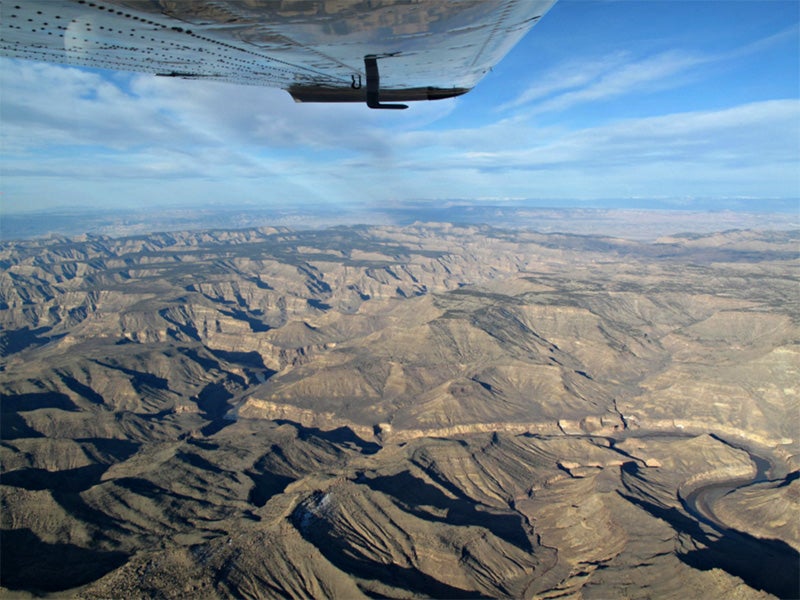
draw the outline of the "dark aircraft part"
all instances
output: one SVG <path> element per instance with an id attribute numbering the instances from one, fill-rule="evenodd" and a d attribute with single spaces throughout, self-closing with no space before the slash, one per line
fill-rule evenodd
<path id="1" fill-rule="evenodd" d="M 330 87 L 322 85 L 294 85 L 289 87 L 288 91 L 296 102 L 323 102 L 327 103 L 348 102 L 365 102 L 366 98 L 364 86 L 353 88 L 351 84 L 346 87 Z M 445 99 L 460 96 L 470 90 L 465 88 L 452 88 L 446 89 L 430 87 L 419 87 L 417 88 L 391 89 L 380 89 L 380 98 L 384 101 L 421 101 Z M 358 77 L 355 81 L 358 85 Z"/>
<path id="2" fill-rule="evenodd" d="M 381 104 L 380 99 L 380 76 L 377 62 L 378 58 L 373 55 L 367 55 L 364 59 L 367 83 L 366 102 L 368 107 L 375 109 L 407 109 L 409 105 L 403 104 Z"/>

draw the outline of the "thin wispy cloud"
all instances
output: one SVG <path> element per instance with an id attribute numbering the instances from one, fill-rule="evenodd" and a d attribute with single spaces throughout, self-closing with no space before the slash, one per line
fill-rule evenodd
<path id="1" fill-rule="evenodd" d="M 722 168 L 726 166 L 732 171 L 743 165 L 762 166 L 781 164 L 795 167 L 800 147 L 800 100 L 775 100 L 743 105 L 728 109 L 674 114 L 645 118 L 620 120 L 608 125 L 585 128 L 546 137 L 540 136 L 534 125 L 529 129 L 530 143 L 523 147 L 507 147 L 500 139 L 493 143 L 488 139 L 484 149 L 466 153 L 471 163 L 482 168 L 533 169 L 557 165 L 582 165 L 585 169 L 615 167 L 633 169 L 643 164 L 689 162 Z M 497 148 L 494 152 L 486 151 L 487 147 Z"/>
<path id="2" fill-rule="evenodd" d="M 533 104 L 527 107 L 529 112 L 537 113 L 563 111 L 580 104 L 616 98 L 633 93 L 639 94 L 679 85 L 677 76 L 688 73 L 692 69 L 707 63 L 711 60 L 679 51 L 670 51 L 637 60 L 625 55 L 613 54 L 601 60 L 590 61 L 582 67 L 578 62 L 560 66 L 547 73 L 544 78 L 546 83 L 532 86 L 512 101 L 501 106 L 503 110 Z M 559 75 L 564 81 L 558 85 Z"/>
<path id="3" fill-rule="evenodd" d="M 396 199 L 509 197 L 577 198 L 662 195 L 800 196 L 800 112 L 797 94 L 797 58 L 781 63 L 768 91 L 753 78 L 762 69 L 774 69 L 775 60 L 798 39 L 796 29 L 770 26 L 772 33 L 751 39 L 749 32 L 715 49 L 694 41 L 689 34 L 645 47 L 623 41 L 603 43 L 604 52 L 594 53 L 574 42 L 541 73 L 513 68 L 514 86 L 500 83 L 482 100 L 481 90 L 454 100 L 414 104 L 409 111 L 371 111 L 362 105 L 297 105 L 283 90 L 91 70 L 0 59 L 3 211 L 70 202 L 103 205 L 110 201 L 131 204 L 251 200 L 255 202 L 316 201 L 378 204 Z M 507 89 L 521 89 L 516 97 L 503 96 Z M 643 110 L 630 109 L 638 101 Z M 710 84 L 709 77 L 724 72 Z"/>
<path id="4" fill-rule="evenodd" d="M 784 181 L 800 151 L 800 102 L 791 100 L 764 101 L 722 110 L 679 113 L 636 119 L 618 119 L 612 123 L 576 129 L 538 126 L 529 114 L 519 114 L 475 128 L 431 129 L 422 117 L 397 131 L 397 121 L 382 121 L 359 106 L 345 107 L 334 121 L 329 118 L 331 106 L 295 106 L 278 91 L 246 87 L 243 94 L 231 86 L 198 82 L 190 96 L 174 81 L 132 75 L 127 93 L 99 75 L 65 67 L 46 66 L 45 75 L 56 81 L 63 108 L 45 119 L 48 103 L 6 103 L 8 109 L 21 111 L 10 127 L 3 127 L 4 147 L 18 149 L 5 163 L 5 177 L 45 180 L 68 177 L 86 182 L 113 181 L 201 180 L 218 182 L 249 181 L 252 195 L 265 180 L 303 182 L 303 187 L 362 202 L 380 195 L 423 197 L 432 194 L 458 196 L 473 192 L 488 195 L 500 188 L 514 188 L 513 195 L 525 195 L 526 188 L 551 197 L 600 191 L 612 196 L 619 181 L 641 180 L 636 193 L 644 192 L 645 180 L 668 182 L 678 172 L 696 183 L 701 174 L 755 190 L 761 173 Z M 624 89 L 646 69 L 623 69 L 613 81 L 599 78 L 584 94 L 600 94 L 599 89 Z M 36 84 L 27 71 L 43 73 L 41 65 L 15 63 L 24 87 Z M 656 70 L 662 74 L 676 69 L 679 61 L 661 59 Z M 453 110 L 453 106 L 431 104 L 441 115 Z M 531 173 L 548 173 L 543 182 L 531 181 Z M 96 116 L 114 114 L 113 122 Z M 87 86 L 99 92 L 86 96 Z M 71 115 L 58 120 L 62 109 Z"/>
<path id="5" fill-rule="evenodd" d="M 593 83 L 609 73 L 625 64 L 629 58 L 622 52 L 609 55 L 601 59 L 581 60 L 563 64 L 556 69 L 549 70 L 517 97 L 511 101 L 500 105 L 497 110 L 505 110 L 550 97 L 558 93 L 576 90 Z"/>
<path id="6" fill-rule="evenodd" d="M 660 90 L 680 87 L 692 79 L 700 76 L 703 70 L 752 55 L 765 50 L 797 35 L 797 26 L 790 26 L 763 38 L 752 41 L 729 51 L 713 53 L 701 53 L 682 50 L 670 50 L 650 55 L 638 56 L 632 51 L 610 53 L 600 58 L 589 56 L 556 65 L 538 76 L 537 80 L 515 98 L 499 106 L 497 110 L 504 111 L 525 106 L 529 113 L 539 113 L 564 111 L 576 105 L 617 98 L 630 94 L 645 94 Z"/>

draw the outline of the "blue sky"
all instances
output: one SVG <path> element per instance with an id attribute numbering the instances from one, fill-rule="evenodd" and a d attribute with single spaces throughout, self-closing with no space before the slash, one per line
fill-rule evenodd
<path id="1" fill-rule="evenodd" d="M 77 207 L 201 206 L 209 204 L 385 206 L 411 201 L 440 202 L 457 199 L 490 204 L 526 200 L 545 206 L 625 206 L 747 210 L 796 209 L 800 186 L 800 1 L 580 1 L 562 0 L 471 93 L 453 100 L 413 104 L 408 111 L 371 111 L 361 105 L 298 105 L 283 91 L 101 71 L 4 59 L 0 63 L 2 211 L 6 213 Z"/>

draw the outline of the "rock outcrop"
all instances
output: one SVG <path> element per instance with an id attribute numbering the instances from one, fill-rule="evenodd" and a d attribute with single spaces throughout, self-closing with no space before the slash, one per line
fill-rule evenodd
<path id="1" fill-rule="evenodd" d="M 791 597 L 799 547 L 797 526 L 798 302 L 793 274 L 797 235 L 754 232 L 667 238 L 654 245 L 608 238 L 420 224 L 411 227 L 339 228 L 301 233 L 284 229 L 171 233 L 127 238 L 55 239 L 0 243 L 1 575 L 4 594 L 68 595 L 95 598 L 157 595 L 167 597 L 602 597 L 647 594 L 660 597 Z M 767 559 L 785 567 L 786 576 L 769 581 L 760 574 Z"/>

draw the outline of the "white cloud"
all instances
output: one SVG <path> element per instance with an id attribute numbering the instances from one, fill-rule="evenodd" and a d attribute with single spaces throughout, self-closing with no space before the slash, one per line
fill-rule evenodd
<path id="1" fill-rule="evenodd" d="M 145 146 L 176 149 L 228 146 L 311 151 L 333 150 L 371 153 L 377 156 L 389 155 L 391 144 L 384 132 L 393 128 L 423 126 L 452 110 L 453 102 L 424 103 L 402 117 L 389 111 L 371 111 L 362 105 L 296 105 L 286 92 L 272 88 L 240 86 L 204 81 L 191 81 L 134 74 L 109 75 L 57 65 L 0 59 L 0 83 L 3 89 L 3 140 L 6 148 L 26 149 L 60 146 L 100 146 L 123 151 Z"/>
<path id="2" fill-rule="evenodd" d="M 716 68 L 764 51 L 797 35 L 797 27 L 793 25 L 773 34 L 725 52 L 713 53 L 703 53 L 672 50 L 638 57 L 631 51 L 614 51 L 600 57 L 584 56 L 556 65 L 537 75 L 534 82 L 515 98 L 499 106 L 500 111 L 525 106 L 527 114 L 565 111 L 575 106 L 623 96 L 677 88 L 707 72 L 707 68 Z"/>
<path id="3" fill-rule="evenodd" d="M 763 163 L 797 160 L 800 129 L 800 102 L 793 100 L 774 100 L 748 104 L 722 110 L 689 112 L 635 119 L 621 119 L 609 124 L 571 130 L 553 127 L 539 127 L 534 120 L 518 116 L 478 128 L 453 130 L 443 132 L 415 131 L 399 136 L 398 146 L 410 148 L 416 147 L 427 148 L 422 160 L 428 161 L 432 155 L 441 157 L 439 162 L 431 163 L 431 169 L 442 162 L 503 170 L 570 164 L 589 166 L 621 164 L 630 167 L 655 160 L 686 160 L 703 162 L 724 154 L 741 162 Z M 408 161 L 414 161 L 413 155 L 409 155 Z"/>
<path id="4" fill-rule="evenodd" d="M 624 64 L 628 58 L 624 53 L 614 53 L 599 59 L 582 59 L 561 64 L 558 68 L 548 70 L 540 76 L 520 94 L 514 99 L 499 106 L 498 110 L 504 110 L 526 104 L 530 102 L 543 99 L 566 90 L 574 90 L 590 84 Z"/>
<path id="5" fill-rule="evenodd" d="M 339 202 L 494 196 L 570 198 L 664 195 L 800 195 L 797 172 L 800 155 L 800 103 L 796 100 L 767 100 L 719 110 L 695 111 L 602 123 L 577 128 L 538 125 L 536 116 L 544 110 L 558 110 L 663 84 L 703 63 L 704 59 L 671 51 L 637 62 L 620 53 L 572 68 L 565 78 L 545 77 L 508 105 L 518 108 L 485 125 L 443 128 L 443 118 L 460 108 L 460 100 L 416 104 L 408 111 L 371 111 L 361 105 L 296 105 L 284 91 L 126 74 L 111 74 L 5 59 L 0 64 L 2 99 L 3 200 L 8 210 L 36 203 L 81 202 L 158 203 L 176 200 L 306 198 Z"/>
<path id="6" fill-rule="evenodd" d="M 542 78 L 509 103 L 502 105 L 501 110 L 533 103 L 526 111 L 540 113 L 565 110 L 579 104 L 618 97 L 632 93 L 640 93 L 677 86 L 683 80 L 676 77 L 686 74 L 694 68 L 709 62 L 709 58 L 673 51 L 669 51 L 636 60 L 627 54 L 615 53 L 598 60 L 575 61 L 557 66 L 544 74 Z"/>

